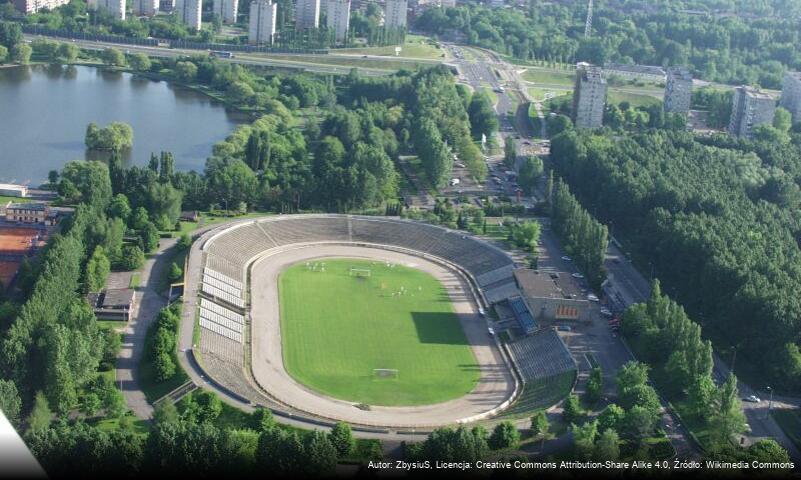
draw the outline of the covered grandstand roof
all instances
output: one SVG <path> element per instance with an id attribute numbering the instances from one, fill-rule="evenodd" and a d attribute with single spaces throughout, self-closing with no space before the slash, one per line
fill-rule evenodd
<path id="1" fill-rule="evenodd" d="M 537 270 L 525 269 L 516 269 L 514 275 L 517 283 L 522 292 L 526 297 L 549 298 L 560 298 L 578 300 L 585 300 L 583 293 L 575 283 L 569 273 L 549 272 L 542 272 Z"/>
<path id="2" fill-rule="evenodd" d="M 543 329 L 533 334 L 514 341 L 508 344 L 510 352 L 523 378 L 524 382 L 543 379 L 569 371 L 577 369 L 576 364 L 568 348 L 554 329 Z"/>
<path id="3" fill-rule="evenodd" d="M 517 297 L 508 300 L 508 302 L 517 322 L 521 328 L 527 335 L 537 330 L 538 326 L 537 322 L 534 319 L 527 306 L 521 297 Z"/>

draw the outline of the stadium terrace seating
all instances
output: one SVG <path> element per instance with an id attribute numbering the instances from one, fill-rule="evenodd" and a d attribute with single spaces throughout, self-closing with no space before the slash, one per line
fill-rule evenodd
<path id="1" fill-rule="evenodd" d="M 244 362 L 244 352 L 240 334 L 239 341 L 224 335 L 217 332 L 216 328 L 210 328 L 200 323 L 203 327 L 200 342 L 200 349 L 203 354 L 210 354 L 216 356 L 221 360 L 235 365 L 242 366 Z"/>
<path id="2" fill-rule="evenodd" d="M 261 252 L 275 247 L 274 243 L 253 223 L 247 223 L 239 226 L 230 231 L 223 234 L 214 239 L 210 244 L 208 251 L 212 254 L 226 259 L 236 266 L 241 268 L 251 258 Z"/>
<path id="3" fill-rule="evenodd" d="M 484 296 L 489 304 L 494 304 L 520 294 L 520 292 L 514 279 L 510 278 L 505 281 L 493 283 L 484 289 Z"/>
<path id="4" fill-rule="evenodd" d="M 216 279 L 227 284 L 236 289 L 240 291 L 243 289 L 243 284 L 239 281 L 232 278 L 207 266 L 204 270 L 204 274 L 208 276 Z"/>
<path id="5" fill-rule="evenodd" d="M 523 378 L 524 382 L 536 381 L 577 369 L 576 365 L 568 349 L 555 330 L 551 329 L 544 329 L 531 335 L 519 339 L 508 344 L 509 351 Z"/>
<path id="6" fill-rule="evenodd" d="M 235 265 L 221 257 L 219 257 L 209 254 L 205 254 L 205 265 L 208 269 L 223 275 L 229 279 L 234 281 L 237 283 L 231 283 L 233 286 L 237 284 L 242 285 L 243 269 Z"/>
<path id="7" fill-rule="evenodd" d="M 309 216 L 275 217 L 261 221 L 260 225 L 269 236 L 280 246 L 301 243 L 323 241 L 349 241 L 348 217 L 343 216 Z"/>
<path id="8" fill-rule="evenodd" d="M 501 267 L 476 276 L 476 280 L 482 287 L 493 288 L 494 284 L 507 281 L 512 278 L 514 267 L 512 264 L 506 264 Z"/>

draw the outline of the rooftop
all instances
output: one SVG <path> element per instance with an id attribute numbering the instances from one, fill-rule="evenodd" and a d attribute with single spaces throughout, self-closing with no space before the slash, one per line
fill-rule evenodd
<path id="1" fill-rule="evenodd" d="M 101 308 L 113 308 L 128 307 L 132 304 L 134 297 L 134 289 L 124 288 L 122 289 L 107 289 L 103 294 L 99 302 Z"/>
<path id="2" fill-rule="evenodd" d="M 12 184 L 0 183 L 0 190 L 16 190 L 23 191 L 27 190 L 28 187 L 24 185 Z"/>
<path id="3" fill-rule="evenodd" d="M 577 72 L 582 76 L 584 80 L 594 82 L 602 83 L 606 83 L 606 79 L 602 76 L 603 72 L 601 68 L 597 66 L 585 62 L 581 62 L 577 64 Z"/>
<path id="4" fill-rule="evenodd" d="M 563 272 L 542 272 L 537 270 L 525 269 L 516 269 L 514 274 L 519 287 L 526 297 L 541 298 L 558 298 L 587 301 L 584 293 L 577 285 L 569 273 Z"/>
<path id="5" fill-rule="evenodd" d="M 47 204 L 43 203 L 34 202 L 24 203 L 15 203 L 11 202 L 6 205 L 6 209 L 17 209 L 34 210 L 38 210 L 43 211 L 47 209 Z"/>
<path id="6" fill-rule="evenodd" d="M 692 75 L 687 67 L 681 66 L 674 66 L 668 68 L 668 75 L 682 80 L 688 81 L 692 81 L 693 79 Z"/>
<path id="7" fill-rule="evenodd" d="M 736 87 L 736 90 L 741 91 L 750 97 L 759 99 L 768 100 L 773 100 L 773 97 L 769 94 L 761 91 L 752 87 L 746 86 Z"/>

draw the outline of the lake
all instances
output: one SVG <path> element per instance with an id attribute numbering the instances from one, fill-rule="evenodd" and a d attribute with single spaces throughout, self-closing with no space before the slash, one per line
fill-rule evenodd
<path id="1" fill-rule="evenodd" d="M 103 154 L 86 151 L 84 141 L 86 127 L 91 122 L 104 126 L 114 121 L 126 122 L 133 127 L 133 148 L 123 154 L 125 165 L 147 165 L 151 152 L 170 151 L 174 154 L 176 170 L 202 170 L 214 144 L 223 139 L 238 125 L 249 120 L 246 115 L 228 108 L 198 92 L 163 81 L 155 81 L 135 75 L 82 66 L 35 65 L 19 67 L 0 68 L 0 182 L 27 183 L 37 185 L 46 181 L 49 170 L 60 169 L 70 160 L 104 158 Z"/>

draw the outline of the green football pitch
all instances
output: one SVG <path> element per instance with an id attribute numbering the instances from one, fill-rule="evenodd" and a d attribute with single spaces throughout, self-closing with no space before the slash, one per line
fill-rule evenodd
<path id="1" fill-rule="evenodd" d="M 283 355 L 286 369 L 293 378 L 312 389 L 336 398 L 371 405 L 391 406 L 432 404 L 463 396 L 473 389 L 479 378 L 478 366 L 445 289 L 436 278 L 420 270 L 382 262 L 339 258 L 297 263 L 280 274 L 279 285 Z M 352 269 L 359 269 L 370 276 L 356 274 Z"/>

